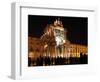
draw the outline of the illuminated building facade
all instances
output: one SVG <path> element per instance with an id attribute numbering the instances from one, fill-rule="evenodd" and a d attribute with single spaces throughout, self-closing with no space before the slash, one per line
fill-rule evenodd
<path id="1" fill-rule="evenodd" d="M 34 61 L 38 59 L 36 58 L 43 57 L 56 58 L 60 57 L 59 58 L 71 59 L 69 58 L 80 58 L 82 56 L 87 56 L 88 50 L 87 46 L 76 44 L 72 44 L 67 38 L 67 29 L 64 28 L 62 22 L 61 23 L 60 19 L 56 19 L 53 24 L 47 25 L 44 31 L 44 34 L 40 37 L 42 38 L 35 38 L 29 37 L 28 42 L 29 55 L 27 56 L 32 60 L 30 61 Z"/>

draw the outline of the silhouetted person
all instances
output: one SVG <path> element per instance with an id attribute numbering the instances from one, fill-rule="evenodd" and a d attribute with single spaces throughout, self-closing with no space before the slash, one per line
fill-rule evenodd
<path id="1" fill-rule="evenodd" d="M 31 59 L 32 58 L 28 57 L 28 66 L 31 66 Z"/>
<path id="2" fill-rule="evenodd" d="M 51 62 L 50 60 L 52 66 L 53 64 L 53 57 L 51 57 Z"/>
<path id="3" fill-rule="evenodd" d="M 43 66 L 43 58 L 44 57 L 40 56 L 40 66 Z"/>
<path id="4" fill-rule="evenodd" d="M 37 66 L 39 66 L 39 58 L 37 58 L 36 63 Z"/>
<path id="5" fill-rule="evenodd" d="M 45 65 L 48 65 L 48 57 L 46 55 L 45 60 Z"/>
<path id="6" fill-rule="evenodd" d="M 55 59 L 55 65 L 57 65 L 57 58 L 55 57 L 54 61 Z"/>

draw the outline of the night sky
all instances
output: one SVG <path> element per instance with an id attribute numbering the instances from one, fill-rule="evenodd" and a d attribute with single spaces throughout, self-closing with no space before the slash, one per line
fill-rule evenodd
<path id="1" fill-rule="evenodd" d="M 84 17 L 69 17 L 65 16 L 67 17 L 55 16 L 44 16 L 32 15 L 28 15 L 28 36 L 40 38 L 43 33 L 43 31 L 47 25 L 48 24 L 52 24 L 55 20 L 56 19 L 60 18 L 61 22 L 62 21 L 64 28 L 68 29 L 67 30 L 67 36 L 68 40 L 72 43 L 86 45 L 88 44 L 88 38 L 87 40 L 88 36 L 88 18 Z"/>

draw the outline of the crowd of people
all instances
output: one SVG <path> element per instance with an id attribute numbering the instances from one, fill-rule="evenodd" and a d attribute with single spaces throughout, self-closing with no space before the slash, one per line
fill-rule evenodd
<path id="1" fill-rule="evenodd" d="M 32 58 L 28 58 L 28 66 L 44 66 L 57 65 L 64 65 L 77 64 L 87 64 L 88 62 L 88 57 L 85 53 L 84 56 L 81 52 L 80 55 L 79 59 L 78 57 L 68 57 L 70 58 L 62 57 L 58 57 L 60 56 L 56 57 L 42 56 L 39 57 L 35 60 L 30 59 Z"/>

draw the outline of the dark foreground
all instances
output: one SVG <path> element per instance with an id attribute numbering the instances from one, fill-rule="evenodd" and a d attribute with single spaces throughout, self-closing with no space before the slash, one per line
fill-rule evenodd
<path id="1" fill-rule="evenodd" d="M 59 65 L 72 65 L 76 64 L 74 65 L 79 64 L 88 64 L 88 56 L 86 55 L 82 55 L 78 58 L 72 57 L 68 58 L 60 57 L 55 58 L 51 57 L 40 57 L 42 56 L 39 57 L 35 60 L 31 60 L 31 58 L 28 58 L 28 66 L 46 66 Z"/>

